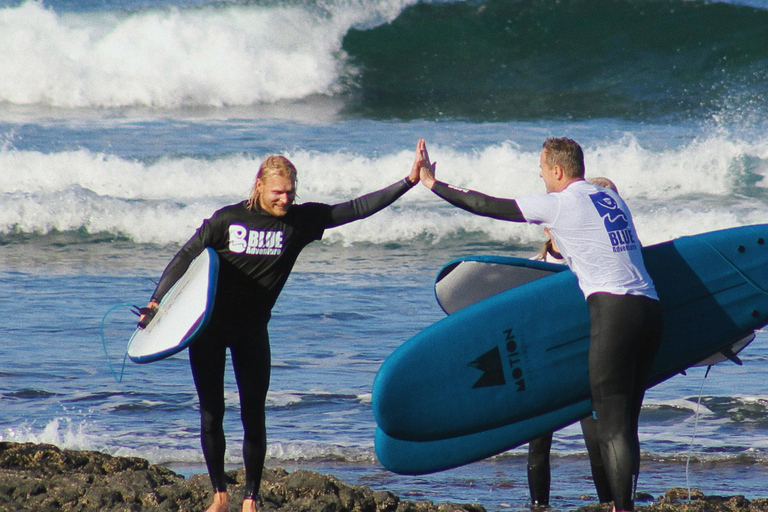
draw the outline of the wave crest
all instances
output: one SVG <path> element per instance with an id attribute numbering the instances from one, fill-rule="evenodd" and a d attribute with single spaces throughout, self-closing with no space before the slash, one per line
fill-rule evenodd
<path id="1" fill-rule="evenodd" d="M 351 0 L 214 3 L 185 8 L 155 7 L 135 11 L 111 10 L 59 13 L 31 0 L 18 6 L 0 8 L 0 103 L 69 109 L 144 107 L 159 109 L 236 107 L 302 101 L 328 97 L 341 98 L 343 115 L 379 118 L 465 118 L 475 120 L 498 120 L 544 118 L 591 118 L 656 119 L 670 117 L 712 117 L 727 112 L 752 112 L 753 118 L 765 117 L 768 9 L 705 1 L 481 0 L 462 2 L 399 0 Z"/>

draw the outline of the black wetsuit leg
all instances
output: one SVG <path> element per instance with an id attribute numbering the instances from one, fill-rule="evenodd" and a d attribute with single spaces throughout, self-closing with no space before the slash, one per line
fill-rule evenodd
<path id="1" fill-rule="evenodd" d="M 580 423 L 586 446 L 590 462 L 591 472 L 598 498 L 600 503 L 608 503 L 613 501 L 609 483 L 601 455 L 597 421 L 592 415 L 582 419 Z"/>
<path id="2" fill-rule="evenodd" d="M 551 477 L 550 466 L 550 452 L 553 435 L 551 432 L 529 442 L 527 470 L 529 488 L 530 492 L 532 505 L 535 507 L 545 507 L 549 506 L 550 481 Z"/>
<path id="3" fill-rule="evenodd" d="M 639 416 L 648 376 L 661 340 L 662 328 L 662 318 L 658 301 L 639 296 L 596 293 L 588 297 L 591 325 L 591 336 L 589 358 L 589 372 L 593 406 L 596 416 L 600 441 L 601 454 L 617 511 L 633 510 L 633 501 L 640 461 L 640 450 L 637 432 Z"/>
<path id="4" fill-rule="evenodd" d="M 231 346 L 232 359 L 240 397 L 241 417 L 244 430 L 243 455 L 245 468 L 245 485 L 244 498 L 256 498 L 259 492 L 267 446 L 266 431 L 265 405 L 270 378 L 271 356 L 268 332 L 265 324 L 259 331 L 250 334 Z"/>
<path id="5" fill-rule="evenodd" d="M 265 322 L 254 325 L 221 321 L 215 315 L 207 329 L 190 347 L 190 361 L 200 403 L 202 447 L 214 491 L 226 491 L 224 460 L 226 445 L 223 427 L 224 408 L 224 372 L 226 360 L 226 348 L 230 347 L 240 398 L 241 417 L 244 429 L 243 455 L 246 472 L 246 482 L 245 497 L 254 497 L 258 494 L 266 451 L 265 402 L 268 389 L 271 366 L 269 340 Z"/>
<path id="6" fill-rule="evenodd" d="M 190 363 L 199 401 L 201 420 L 201 445 L 214 492 L 223 492 L 227 489 L 225 476 L 224 461 L 226 446 L 223 424 L 225 406 L 224 393 L 224 377 L 226 358 L 226 341 L 217 336 L 214 329 L 210 325 L 189 348 Z"/>

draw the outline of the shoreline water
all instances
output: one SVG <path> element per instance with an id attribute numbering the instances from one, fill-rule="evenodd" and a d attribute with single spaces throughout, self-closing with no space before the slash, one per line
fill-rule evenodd
<path id="1" fill-rule="evenodd" d="M 443 473 L 413 477 L 392 474 L 376 463 L 373 447 L 374 422 L 370 410 L 370 386 L 381 361 L 404 340 L 444 315 L 434 301 L 433 283 L 440 266 L 458 255 L 485 253 L 528 254 L 534 248 L 476 240 L 435 246 L 312 244 L 302 256 L 276 308 L 271 329 L 273 345 L 273 378 L 268 403 L 268 467 L 318 470 L 351 483 L 429 500 L 480 503 L 495 512 L 524 507 L 528 499 L 524 446 L 498 457 Z M 0 358 L 15 364 L 1 368 L 0 397 L 5 412 L 0 420 L 0 441 L 52 443 L 63 448 L 97 450 L 112 454 L 145 458 L 188 476 L 205 472 L 199 446 L 196 398 L 184 353 L 151 365 L 127 365 L 123 382 L 116 384 L 107 367 L 97 327 L 108 306 L 123 300 L 146 300 L 159 273 L 175 251 L 175 246 L 147 246 L 127 241 L 59 244 L 55 236 L 29 244 L 0 246 L 4 269 L 0 295 L 16 298 L 5 304 L 4 344 L 0 346 Z M 768 333 L 762 331 L 741 355 L 744 366 L 728 363 L 715 366 L 705 380 L 705 368 L 694 368 L 650 390 L 641 417 L 641 446 L 644 451 L 639 490 L 658 498 L 670 487 L 696 487 L 708 495 L 736 493 L 758 500 L 762 482 L 768 481 L 768 437 L 764 435 L 768 402 Z M 556 432 L 553 448 L 552 492 L 554 505 L 572 510 L 586 504 L 593 494 L 585 450 L 578 425 Z M 227 375 L 228 469 L 240 466 L 241 428 L 234 381 Z M 111 338 L 112 359 L 117 366 L 126 338 Z M 688 476 L 685 461 L 690 451 L 691 459 Z"/>

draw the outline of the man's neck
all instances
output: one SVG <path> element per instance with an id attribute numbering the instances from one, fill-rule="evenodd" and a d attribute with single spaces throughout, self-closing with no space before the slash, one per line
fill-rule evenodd
<path id="1" fill-rule="evenodd" d="M 553 192 L 561 192 L 568 188 L 568 187 L 574 183 L 586 180 L 582 177 L 578 177 L 580 178 L 570 178 L 572 179 L 565 180 L 558 185 L 560 185 L 557 190 L 550 191 Z"/>

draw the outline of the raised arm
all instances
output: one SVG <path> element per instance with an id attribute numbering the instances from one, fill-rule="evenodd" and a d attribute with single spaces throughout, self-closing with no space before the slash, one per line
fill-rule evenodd
<path id="1" fill-rule="evenodd" d="M 368 217 L 387 207 L 413 187 L 415 183 L 412 183 L 408 177 L 378 191 L 367 194 L 347 202 L 337 204 L 330 206 L 330 221 L 327 228 L 337 227 L 358 220 Z"/>
<path id="2" fill-rule="evenodd" d="M 418 183 L 420 174 L 420 156 L 417 152 L 410 173 L 406 178 L 378 191 L 364 195 L 353 200 L 331 206 L 330 217 L 330 224 L 326 227 L 337 227 L 347 223 L 365 218 L 387 207 Z"/>
<path id="3" fill-rule="evenodd" d="M 457 187 L 436 180 L 435 175 L 436 162 L 431 164 L 424 139 L 420 140 L 417 146 L 417 159 L 420 161 L 419 165 L 421 182 L 437 195 L 453 205 L 475 214 L 501 220 L 516 222 L 526 222 L 526 221 L 515 200 L 492 197 L 478 192 Z"/>

